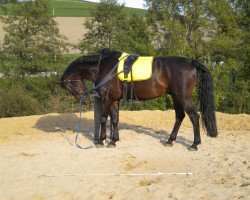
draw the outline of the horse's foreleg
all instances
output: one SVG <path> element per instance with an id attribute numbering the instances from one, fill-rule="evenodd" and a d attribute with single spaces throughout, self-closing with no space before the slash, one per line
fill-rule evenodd
<path id="1" fill-rule="evenodd" d="M 111 109 L 111 116 L 112 122 L 111 122 L 113 127 L 111 136 L 111 140 L 109 144 L 108 143 L 108 147 L 114 147 L 116 146 L 115 142 L 119 140 L 119 130 L 118 126 L 119 118 L 119 102 L 117 101 L 115 102 L 113 102 Z"/>
<path id="2" fill-rule="evenodd" d="M 102 146 L 104 145 L 103 140 L 107 139 L 106 138 L 106 125 L 109 112 L 110 114 L 110 109 L 111 105 L 110 101 L 108 101 L 104 99 L 102 101 L 102 112 L 103 110 L 102 115 L 101 128 L 101 132 L 100 139 L 97 144 L 96 146 L 98 146 L 96 147 Z"/>
<path id="3" fill-rule="evenodd" d="M 165 144 L 165 146 L 173 146 L 173 141 L 176 140 L 177 134 L 179 130 L 181 124 L 185 116 L 185 114 L 182 106 L 176 98 L 176 97 L 173 96 L 174 109 L 175 109 L 176 118 L 173 130 L 172 131 L 169 139 Z"/>
<path id="4" fill-rule="evenodd" d="M 94 96 L 94 143 L 98 142 L 100 137 L 100 130 L 101 124 L 102 112 L 103 114 L 102 109 L 102 99 L 96 96 Z"/>

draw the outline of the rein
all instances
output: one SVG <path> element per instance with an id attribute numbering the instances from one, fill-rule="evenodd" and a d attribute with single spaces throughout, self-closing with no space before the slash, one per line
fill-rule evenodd
<path id="1" fill-rule="evenodd" d="M 119 74 L 124 72 L 124 69 L 117 73 L 112 75 L 112 73 L 116 70 L 118 66 L 120 61 L 118 61 L 115 66 L 103 80 L 97 85 L 93 88 L 91 89 L 94 91 L 98 90 L 99 88 L 108 82 L 112 80 L 115 76 L 119 75 Z M 121 58 L 120 59 L 120 60 L 126 57 L 128 57 L 128 55 L 126 55 Z M 98 73 L 97 73 L 96 78 L 98 74 Z M 99 69 L 99 67 L 97 68 Z M 97 71 L 99 72 L 99 70 Z"/>

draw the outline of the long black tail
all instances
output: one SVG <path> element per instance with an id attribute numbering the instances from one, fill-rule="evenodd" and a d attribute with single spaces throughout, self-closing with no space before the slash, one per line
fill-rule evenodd
<path id="1" fill-rule="evenodd" d="M 193 64 L 196 68 L 198 72 L 198 83 L 199 93 L 200 109 L 202 117 L 202 122 L 205 127 L 206 130 L 208 135 L 212 137 L 216 137 L 218 135 L 216 121 L 215 113 L 214 98 L 214 89 L 213 80 L 210 72 L 207 67 L 206 67 L 197 61 L 193 61 Z"/>

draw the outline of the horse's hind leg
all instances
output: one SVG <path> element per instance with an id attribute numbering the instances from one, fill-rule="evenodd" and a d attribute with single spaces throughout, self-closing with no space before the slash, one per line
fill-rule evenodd
<path id="1" fill-rule="evenodd" d="M 176 118 L 173 130 L 172 131 L 169 139 L 165 144 L 165 146 L 173 146 L 173 141 L 176 140 L 177 134 L 179 130 L 181 124 L 185 116 L 185 114 L 183 108 L 181 104 L 174 95 L 173 97 L 172 95 L 174 105 L 175 113 L 176 114 Z"/>
<path id="2" fill-rule="evenodd" d="M 194 133 L 194 141 L 192 145 L 188 149 L 191 151 L 196 151 L 197 149 L 197 145 L 201 143 L 200 131 L 199 122 L 199 116 L 192 103 L 192 100 L 190 99 L 186 100 L 184 102 L 183 108 L 184 106 L 184 110 L 188 115 L 193 125 Z"/>

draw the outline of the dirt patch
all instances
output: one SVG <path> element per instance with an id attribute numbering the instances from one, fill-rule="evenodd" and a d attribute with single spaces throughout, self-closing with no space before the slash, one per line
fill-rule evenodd
<path id="1" fill-rule="evenodd" d="M 202 129 L 202 142 L 197 152 L 190 152 L 186 149 L 193 141 L 193 132 L 190 120 L 186 117 L 178 134 L 178 138 L 173 147 L 165 147 L 162 143 L 166 142 L 173 127 L 175 115 L 173 111 L 120 111 L 120 139 L 115 149 L 101 148 L 95 148 L 92 142 L 93 136 L 93 112 L 83 113 L 82 132 L 77 140 L 82 149 L 75 145 L 75 135 L 74 131 L 79 118 L 79 114 L 63 114 L 53 113 L 48 115 L 7 118 L 0 119 L 0 181 L 0 199 L 142 199 L 227 199 L 248 199 L 250 192 L 249 186 L 250 180 L 250 154 L 249 150 L 250 138 L 250 115 L 243 114 L 237 115 L 232 115 L 220 113 L 216 113 L 218 124 L 219 134 L 217 138 L 209 138 Z"/>
<path id="2" fill-rule="evenodd" d="M 149 186 L 153 184 L 158 184 L 161 180 L 163 178 L 158 177 L 155 179 L 144 179 L 139 181 L 139 186 L 143 187 L 144 186 Z"/>

